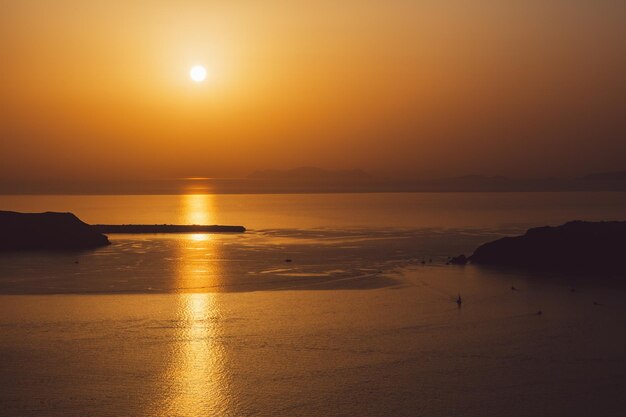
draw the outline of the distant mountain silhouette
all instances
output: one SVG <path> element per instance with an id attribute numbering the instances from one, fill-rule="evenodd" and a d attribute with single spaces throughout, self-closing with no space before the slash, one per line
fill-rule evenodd
<path id="1" fill-rule="evenodd" d="M 302 167 L 286 170 L 268 170 L 252 172 L 247 178 L 254 183 L 247 184 L 250 188 L 271 189 L 280 192 L 298 191 L 305 192 L 358 192 L 362 191 L 381 192 L 521 192 L 544 191 L 626 191 L 626 172 L 591 174 L 581 178 L 512 178 L 501 176 L 470 175 L 442 178 L 420 179 L 408 177 L 384 177 L 372 174 L 362 170 L 328 170 L 312 167 Z"/>
<path id="2" fill-rule="evenodd" d="M 603 181 L 626 181 L 626 171 L 617 171 L 615 172 L 595 173 L 589 174 L 581 178 L 584 180 Z"/>
<path id="3" fill-rule="evenodd" d="M 109 241 L 107 237 L 79 219 L 73 213 L 58 213 L 54 212 L 38 213 L 21 213 L 5 211 L 0 211 L 0 251 L 15 250 L 53 250 L 88 249 L 108 245 Z"/>
<path id="4" fill-rule="evenodd" d="M 182 194 L 190 192 L 209 192 L 218 194 L 235 193 L 288 193 L 393 192 L 516 192 L 557 191 L 626 191 L 626 171 L 603 173 L 594 173 L 576 178 L 513 178 L 501 176 L 470 175 L 439 178 L 419 178 L 408 176 L 385 176 L 358 169 L 344 170 L 329 170 L 316 167 L 300 167 L 286 170 L 266 170 L 256 171 L 244 177 L 236 178 L 175 179 L 134 181 L 130 180 L 91 182 L 64 181 L 20 182 L 12 181 L 0 182 L 0 194 Z"/>
<path id="5" fill-rule="evenodd" d="M 300 180 L 315 181 L 320 180 L 325 181 L 329 180 L 348 181 L 366 181 L 371 180 L 372 176 L 364 171 L 356 169 L 354 170 L 327 170 L 315 167 L 299 167 L 286 170 L 268 170 L 256 171 L 248 175 L 248 178 L 253 179 L 288 180 Z"/>

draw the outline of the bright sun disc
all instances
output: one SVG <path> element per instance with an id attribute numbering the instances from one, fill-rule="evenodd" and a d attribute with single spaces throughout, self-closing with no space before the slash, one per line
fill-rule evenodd
<path id="1" fill-rule="evenodd" d="M 207 75 L 207 71 L 206 68 L 200 65 L 197 65 L 192 67 L 189 73 L 190 76 L 193 81 L 197 82 L 201 82 L 205 79 Z"/>

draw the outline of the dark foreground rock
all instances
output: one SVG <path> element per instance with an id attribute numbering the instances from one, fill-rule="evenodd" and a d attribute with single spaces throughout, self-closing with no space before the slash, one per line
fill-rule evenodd
<path id="1" fill-rule="evenodd" d="M 524 235 L 520 236 L 503 238 L 480 246 L 468 259 L 472 264 L 506 266 L 547 270 L 592 272 L 606 274 L 626 275 L 626 222 L 593 222 L 573 221 L 557 227 L 541 227 L 529 229 Z"/>
<path id="2" fill-rule="evenodd" d="M 38 213 L 21 213 L 5 211 L 0 211 L 0 251 L 31 250 L 53 250 L 90 249 L 110 244 L 108 238 L 89 225 L 83 222 L 71 213 L 58 213 L 54 212 Z"/>

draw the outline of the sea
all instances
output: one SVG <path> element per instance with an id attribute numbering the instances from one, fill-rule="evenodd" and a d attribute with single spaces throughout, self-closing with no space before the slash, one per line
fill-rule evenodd
<path id="1" fill-rule="evenodd" d="M 562 224 L 572 220 L 626 220 L 626 192 L 510 193 L 198 194 L 176 195 L 0 195 L 0 210 L 71 212 L 90 224 L 213 224 L 246 226 L 246 233 L 110 235 L 111 245 L 89 251 L 0 253 L 0 416 L 7 416 L 540 416 L 626 416 L 626 285 L 589 274 L 562 274 L 446 264 L 450 256 L 470 255 L 478 245 L 502 237 L 520 234 L 531 227 Z"/>

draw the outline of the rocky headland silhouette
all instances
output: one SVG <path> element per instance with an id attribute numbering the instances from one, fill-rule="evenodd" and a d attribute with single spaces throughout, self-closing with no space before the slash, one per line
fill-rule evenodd
<path id="1" fill-rule="evenodd" d="M 15 250 L 58 250 L 89 249 L 110 245 L 108 238 L 87 224 L 71 213 L 48 212 L 42 213 L 22 213 L 6 211 L 0 211 L 0 251 Z"/>
<path id="2" fill-rule="evenodd" d="M 467 262 L 478 265 L 490 265 L 549 271 L 580 272 L 626 276 L 626 263 L 623 257 L 626 246 L 626 221 L 604 221 L 600 222 L 572 221 L 556 227 L 545 226 L 529 229 L 524 235 L 503 238 L 480 245 L 468 259 L 462 256 L 453 258 L 455 264 L 462 264 Z"/>

